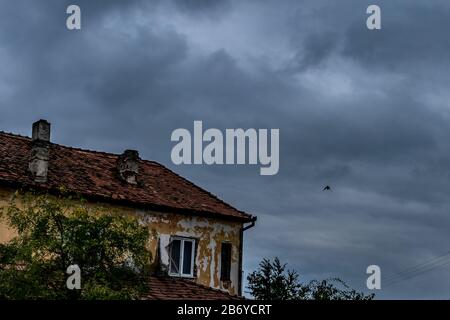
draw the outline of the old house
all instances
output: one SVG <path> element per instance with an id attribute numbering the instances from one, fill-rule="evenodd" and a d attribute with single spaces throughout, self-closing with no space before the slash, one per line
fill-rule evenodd
<path id="1" fill-rule="evenodd" d="M 243 237 L 244 231 L 255 224 L 256 217 L 236 209 L 158 163 L 141 159 L 137 151 L 127 150 L 119 155 L 109 153 L 78 149 L 52 143 L 50 139 L 50 124 L 43 119 L 33 124 L 31 138 L 8 133 L 0 132 L 0 206 L 7 204 L 12 194 L 19 188 L 31 188 L 51 192 L 55 192 L 63 187 L 67 190 L 81 195 L 93 205 L 110 206 L 126 214 L 136 215 L 149 226 L 151 255 L 160 261 L 165 276 L 150 279 L 152 291 L 148 297 L 156 299 L 175 298 L 223 298 L 242 295 L 242 281 Z M 0 225 L 0 242 L 8 241 L 14 234 L 14 230 L 10 230 L 4 225 Z"/>

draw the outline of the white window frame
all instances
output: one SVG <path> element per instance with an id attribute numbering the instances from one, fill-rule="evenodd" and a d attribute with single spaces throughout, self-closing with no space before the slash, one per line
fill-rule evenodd
<path id="1" fill-rule="evenodd" d="M 169 262 L 169 275 L 171 276 L 184 277 L 190 278 L 194 277 L 194 272 L 195 250 L 195 239 L 182 237 L 172 237 L 170 243 Z M 175 239 L 180 241 L 180 253 L 179 272 L 174 274 L 171 270 L 172 258 L 172 243 Z M 184 246 L 185 242 L 191 242 L 192 244 L 191 265 L 191 269 L 189 274 L 187 274 L 183 273 L 184 255 Z"/>

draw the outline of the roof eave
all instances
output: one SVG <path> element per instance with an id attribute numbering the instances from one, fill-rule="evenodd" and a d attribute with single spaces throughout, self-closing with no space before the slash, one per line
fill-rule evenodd
<path id="1" fill-rule="evenodd" d="M 238 211 L 242 215 L 240 216 L 229 215 L 216 212 L 197 210 L 160 205 L 155 204 L 141 203 L 124 199 L 114 199 L 110 197 L 85 193 L 77 193 L 69 190 L 69 193 L 83 197 L 87 200 L 107 203 L 125 206 L 144 210 L 148 210 L 166 213 L 173 213 L 190 216 L 196 216 L 208 218 L 213 218 L 228 221 L 247 223 L 256 221 L 256 216 L 254 216 L 244 212 Z M 23 183 L 12 181 L 0 180 L 0 185 L 25 191 L 44 191 L 54 195 L 61 195 L 61 191 L 43 184 L 31 183 Z"/>

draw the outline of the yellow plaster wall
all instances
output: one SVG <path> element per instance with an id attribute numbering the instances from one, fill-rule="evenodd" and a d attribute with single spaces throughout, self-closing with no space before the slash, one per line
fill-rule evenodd
<path id="1" fill-rule="evenodd" d="M 16 234 L 15 232 L 7 227 L 3 221 L 0 221 L 0 243 L 4 243 L 8 241 L 13 238 Z M 11 197 L 13 194 L 13 190 L 2 188 L 0 188 L 0 210 L 9 204 Z"/>

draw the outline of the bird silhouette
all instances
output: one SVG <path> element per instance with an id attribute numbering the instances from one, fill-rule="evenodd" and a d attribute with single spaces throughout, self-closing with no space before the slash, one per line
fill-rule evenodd
<path id="1" fill-rule="evenodd" d="M 324 187 L 322 191 L 331 191 L 331 187 L 327 185 L 327 186 Z"/>

